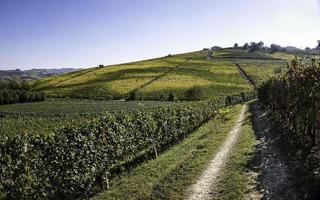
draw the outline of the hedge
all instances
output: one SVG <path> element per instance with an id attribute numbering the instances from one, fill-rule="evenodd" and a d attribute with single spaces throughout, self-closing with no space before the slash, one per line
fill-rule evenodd
<path id="1" fill-rule="evenodd" d="M 212 100 L 147 110 L 140 110 L 130 113 L 113 114 L 107 113 L 85 123 L 78 127 L 74 126 L 65 127 L 48 136 L 41 135 L 23 134 L 13 137 L 0 139 L 0 192 L 6 199 L 71 199 L 88 196 L 94 192 L 97 185 L 105 186 L 106 181 L 119 172 L 121 168 L 130 166 L 151 158 L 181 140 L 216 114 L 218 108 L 229 105 L 247 101 L 255 97 L 255 92 L 248 92 Z"/>
<path id="2" fill-rule="evenodd" d="M 288 147 L 304 162 L 303 170 L 305 182 L 303 187 L 306 187 L 308 198 L 312 199 L 309 195 L 314 192 L 311 191 L 313 186 L 320 197 L 319 189 L 320 185 L 320 104 L 320 63 L 316 64 L 315 60 L 310 61 L 306 60 L 299 60 L 295 59 L 288 66 L 288 71 L 284 74 L 278 77 L 273 78 L 263 83 L 258 89 L 258 96 L 263 105 L 271 111 L 271 115 L 281 130 L 281 137 L 285 139 L 288 144 Z"/>
<path id="3" fill-rule="evenodd" d="M 42 92 L 37 92 L 26 90 L 14 89 L 16 90 L 8 89 L 0 89 L 0 105 L 4 104 L 21 103 L 27 102 L 42 101 L 45 99 L 45 94 Z"/>

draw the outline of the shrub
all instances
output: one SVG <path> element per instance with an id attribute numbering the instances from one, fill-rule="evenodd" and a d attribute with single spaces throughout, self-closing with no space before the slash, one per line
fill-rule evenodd
<path id="1" fill-rule="evenodd" d="M 138 91 L 134 90 L 130 92 L 129 93 L 126 99 L 128 101 L 132 101 L 137 100 L 137 92 Z"/>
<path id="2" fill-rule="evenodd" d="M 169 101 L 177 101 L 178 100 L 176 96 L 175 98 L 175 95 L 173 93 L 169 93 L 168 100 Z"/>
<path id="3" fill-rule="evenodd" d="M 0 91 L 0 105 L 3 104 L 22 103 L 26 102 L 39 101 L 43 101 L 45 98 L 45 94 L 42 92 L 36 92 L 25 90 L 15 90 L 7 89 L 3 89 L 1 90 Z"/>
<path id="4" fill-rule="evenodd" d="M 282 67 L 279 66 L 277 67 L 273 70 L 274 72 L 274 74 L 280 74 L 282 71 Z"/>
<path id="5" fill-rule="evenodd" d="M 200 100 L 202 95 L 202 91 L 201 87 L 197 86 L 193 86 L 192 88 L 188 89 L 185 93 L 185 99 L 191 101 L 196 101 Z"/>

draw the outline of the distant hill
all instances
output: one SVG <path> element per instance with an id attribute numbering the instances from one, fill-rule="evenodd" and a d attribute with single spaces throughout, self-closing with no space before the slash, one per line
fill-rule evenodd
<path id="1" fill-rule="evenodd" d="M 14 70 L 0 70 L 0 79 L 8 80 L 14 77 L 17 77 L 27 81 L 40 79 L 45 77 L 49 77 L 54 75 L 58 75 L 77 71 L 82 69 L 80 68 L 61 68 L 59 69 L 40 69 L 22 70 L 18 69 Z"/>

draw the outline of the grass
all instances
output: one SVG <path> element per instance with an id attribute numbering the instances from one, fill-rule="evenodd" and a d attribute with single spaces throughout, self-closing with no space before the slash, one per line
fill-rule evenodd
<path id="1" fill-rule="evenodd" d="M 217 97 L 234 93 L 240 93 L 250 88 L 237 72 L 235 67 L 231 62 L 215 61 L 216 62 L 205 60 L 209 51 L 205 50 L 183 54 L 174 55 L 155 59 L 117 65 L 106 66 L 101 68 L 98 67 L 79 71 L 67 74 L 42 79 L 33 83 L 35 89 L 44 91 L 51 97 L 97 98 L 112 99 L 122 99 L 127 97 L 130 92 L 138 89 L 141 99 L 154 100 L 165 100 L 171 92 L 182 100 L 184 91 L 196 85 L 201 85 L 206 95 L 202 98 L 208 98 Z M 186 63 L 186 59 L 192 59 Z"/>
<path id="2" fill-rule="evenodd" d="M 180 143 L 171 148 L 159 156 L 157 159 L 151 160 L 140 165 L 131 171 L 122 173 L 119 177 L 116 177 L 110 181 L 111 189 L 103 192 L 95 197 L 94 199 L 185 199 L 188 195 L 188 188 L 200 175 L 216 151 L 228 132 L 235 122 L 241 110 L 241 105 L 237 105 L 232 107 L 229 113 L 228 113 L 225 121 L 221 121 L 221 119 L 217 117 L 213 119 L 206 124 L 202 126 L 196 131 Z"/>
<path id="3" fill-rule="evenodd" d="M 250 183 L 250 179 L 247 173 L 247 166 L 250 159 L 253 153 L 256 140 L 254 132 L 252 128 L 251 119 L 251 114 L 247 110 L 246 117 L 241 130 L 240 136 L 237 142 L 233 148 L 224 169 L 218 179 L 218 183 L 216 189 L 215 196 L 214 200 L 243 200 L 248 199 L 247 192 L 248 194 L 248 188 Z"/>

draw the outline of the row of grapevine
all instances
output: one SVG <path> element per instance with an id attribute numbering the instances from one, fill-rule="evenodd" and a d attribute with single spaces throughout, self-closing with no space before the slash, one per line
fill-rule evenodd
<path id="1" fill-rule="evenodd" d="M 320 169 L 320 87 L 320 64 L 316 64 L 315 60 L 309 61 L 295 59 L 289 64 L 286 74 L 273 78 L 263 83 L 258 90 L 258 97 L 263 104 L 272 111 L 272 115 L 281 127 L 282 131 L 282 135 L 296 152 L 302 151 L 306 157 L 303 157 L 306 165 L 306 173 L 310 173 L 308 174 L 320 184 L 320 174 L 318 173 Z"/>
<path id="2" fill-rule="evenodd" d="M 112 114 L 108 113 L 86 122 L 79 126 L 68 126 L 61 129 L 54 134 L 46 135 L 23 134 L 8 138 L 0 138 L 0 195 L 5 195 L 9 199 L 73 199 L 78 196 L 86 196 L 91 194 L 99 183 L 103 187 L 105 182 L 122 168 L 136 164 L 157 154 L 181 140 L 217 113 L 217 109 L 224 106 L 241 102 L 254 98 L 254 91 L 217 99 L 189 104 L 174 105 L 170 107 L 162 107 L 135 111 L 131 113 L 122 113 Z"/>

